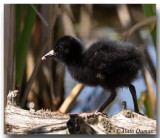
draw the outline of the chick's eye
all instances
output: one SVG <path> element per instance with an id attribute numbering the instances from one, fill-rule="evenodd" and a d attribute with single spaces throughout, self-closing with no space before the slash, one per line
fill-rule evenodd
<path id="1" fill-rule="evenodd" d="M 61 54 L 63 51 L 63 50 L 62 46 L 61 47 L 60 45 L 58 50 Z"/>

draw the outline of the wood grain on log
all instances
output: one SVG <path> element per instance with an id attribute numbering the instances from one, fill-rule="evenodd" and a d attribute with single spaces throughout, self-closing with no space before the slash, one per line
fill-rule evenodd
<path id="1" fill-rule="evenodd" d="M 40 110 L 36 111 L 32 109 L 28 110 L 21 109 L 21 108 L 17 106 L 16 101 L 16 99 L 18 91 L 14 90 L 16 91 L 10 91 L 7 98 L 7 105 L 5 109 L 5 119 L 6 131 L 4 131 L 8 134 L 156 134 L 156 120 L 151 119 L 145 116 L 140 115 L 130 110 L 124 110 L 117 114 L 110 116 L 108 116 L 102 113 L 91 113 L 69 114 L 64 114 L 57 112 L 52 112 L 48 110 Z"/>

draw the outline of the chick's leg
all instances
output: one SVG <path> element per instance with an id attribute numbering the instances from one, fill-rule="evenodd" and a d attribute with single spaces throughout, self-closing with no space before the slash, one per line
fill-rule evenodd
<path id="1" fill-rule="evenodd" d="M 140 114 L 143 115 L 143 114 L 139 112 L 138 104 L 137 99 L 136 90 L 134 86 L 135 85 L 130 84 L 129 87 L 130 93 L 131 93 L 134 105 L 134 108 L 135 112 Z"/>
<path id="2" fill-rule="evenodd" d="M 116 96 L 116 91 L 114 90 L 112 90 L 110 95 L 108 99 L 106 101 L 98 110 L 98 111 L 95 112 L 101 112 L 114 100 Z"/>

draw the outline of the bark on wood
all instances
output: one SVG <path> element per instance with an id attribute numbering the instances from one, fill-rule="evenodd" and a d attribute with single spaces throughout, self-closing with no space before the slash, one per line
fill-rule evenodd
<path id="1" fill-rule="evenodd" d="M 124 109 L 119 113 L 112 116 L 108 116 L 102 113 L 91 113 L 69 114 L 64 114 L 57 112 L 52 112 L 48 110 L 40 110 L 36 111 L 32 109 L 28 110 L 24 110 L 17 106 L 16 100 L 18 92 L 17 90 L 13 91 L 10 91 L 7 98 L 7 105 L 5 109 L 5 117 L 6 133 L 9 134 L 156 134 L 156 120 L 151 119 L 145 116 L 140 115 L 132 111 Z"/>

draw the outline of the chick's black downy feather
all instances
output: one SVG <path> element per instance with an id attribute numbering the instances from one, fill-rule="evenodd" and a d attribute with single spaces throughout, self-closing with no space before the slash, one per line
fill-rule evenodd
<path id="1" fill-rule="evenodd" d="M 117 41 L 109 40 L 102 40 L 93 44 L 89 49 L 84 52 L 84 62 L 83 60 L 84 68 L 86 64 L 86 70 L 85 75 L 88 80 L 84 79 L 85 83 L 90 82 L 89 80 L 94 80 L 94 82 L 89 84 L 90 85 L 99 85 L 103 87 L 111 90 L 111 89 L 119 87 L 128 86 L 137 76 L 138 72 L 142 67 L 143 64 L 141 51 L 134 45 L 129 43 Z M 89 74 L 92 74 L 88 77 L 88 73 L 86 72 L 90 72 Z"/>
<path id="2" fill-rule="evenodd" d="M 71 36 L 64 36 L 57 42 L 54 48 L 54 58 L 61 61 L 62 62 L 66 65 L 70 73 L 74 79 L 80 82 L 90 86 L 100 86 L 111 91 L 111 95 L 110 97 L 99 111 L 101 111 L 115 98 L 116 94 L 115 89 L 119 87 L 129 87 L 134 101 L 136 113 L 140 111 L 136 108 L 138 107 L 136 102 L 136 95 L 134 87 L 131 83 L 134 79 L 136 79 L 138 72 L 143 66 L 143 58 L 142 53 L 140 49 L 134 45 L 130 43 L 119 41 L 104 39 L 106 40 L 100 40 L 95 43 L 93 43 L 86 51 L 84 48 L 79 39 L 76 38 Z"/>

